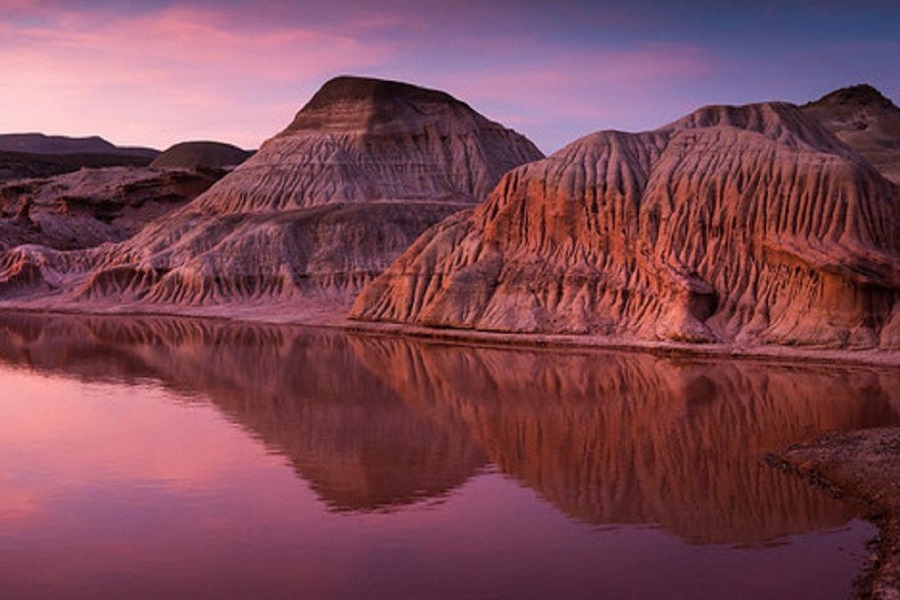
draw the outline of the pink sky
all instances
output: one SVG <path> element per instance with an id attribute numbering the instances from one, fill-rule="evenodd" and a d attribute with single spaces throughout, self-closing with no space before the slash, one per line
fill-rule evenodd
<path id="1" fill-rule="evenodd" d="M 553 4 L 499 0 L 491 3 L 390 0 L 376 4 L 362 1 L 171 1 L 0 0 L 0 59 L 5 75 L 0 82 L 0 133 L 35 131 L 66 135 L 100 135 L 117 144 L 163 147 L 188 139 L 216 139 L 252 148 L 284 127 L 323 82 L 337 74 L 359 74 L 403 80 L 448 91 L 486 115 L 530 136 L 544 151 L 552 151 L 584 134 L 607 128 L 634 130 L 654 128 L 704 104 L 781 99 L 802 103 L 841 86 L 868 81 L 896 100 L 900 94 L 900 43 L 888 24 L 900 21 L 900 9 L 879 2 L 861 2 L 851 11 L 834 2 L 730 3 L 728 9 L 711 2 L 695 2 L 676 12 L 666 4 L 648 1 L 591 3 L 573 1 Z"/>

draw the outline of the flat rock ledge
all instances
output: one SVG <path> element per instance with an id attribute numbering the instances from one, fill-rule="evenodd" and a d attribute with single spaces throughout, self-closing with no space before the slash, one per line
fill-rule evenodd
<path id="1" fill-rule="evenodd" d="M 813 482 L 840 495 L 863 502 L 871 512 L 869 518 L 879 526 L 880 534 L 873 543 L 875 551 L 870 563 L 857 582 L 856 597 L 883 600 L 900 600 L 900 428 L 881 428 L 854 432 L 847 434 L 829 434 L 813 441 L 795 445 L 766 457 L 767 462 L 775 467 L 807 477 Z"/>

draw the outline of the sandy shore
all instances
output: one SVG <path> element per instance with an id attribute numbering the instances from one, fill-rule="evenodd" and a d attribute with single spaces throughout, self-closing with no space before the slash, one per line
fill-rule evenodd
<path id="1" fill-rule="evenodd" d="M 862 502 L 870 512 L 869 519 L 878 525 L 880 533 L 875 542 L 875 554 L 858 583 L 857 597 L 884 600 L 900 600 L 900 428 L 883 428 L 855 432 L 843 435 L 832 434 L 807 443 L 795 445 L 766 458 L 773 466 L 807 477 L 815 483 L 836 493 Z"/>

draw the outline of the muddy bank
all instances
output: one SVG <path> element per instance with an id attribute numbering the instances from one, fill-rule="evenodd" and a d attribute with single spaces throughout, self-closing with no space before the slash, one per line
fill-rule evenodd
<path id="1" fill-rule="evenodd" d="M 900 428 L 882 428 L 859 431 L 844 435 L 830 434 L 807 443 L 794 445 L 766 458 L 774 466 L 807 477 L 816 484 L 864 503 L 871 512 L 871 520 L 877 524 L 880 530 L 871 564 L 858 582 L 858 597 L 891 600 L 900 600 Z"/>

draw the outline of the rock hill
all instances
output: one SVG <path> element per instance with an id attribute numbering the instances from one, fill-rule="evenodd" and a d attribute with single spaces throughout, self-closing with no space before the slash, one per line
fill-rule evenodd
<path id="1" fill-rule="evenodd" d="M 353 318 L 500 332 L 593 334 L 625 339 L 899 348 L 900 336 L 900 192 L 858 152 L 838 138 L 813 110 L 779 102 L 735 107 L 709 106 L 658 130 L 639 134 L 604 131 L 584 137 L 544 160 L 521 166 L 505 176 L 482 206 L 457 214 L 431 229 L 358 297 L 351 314 Z"/>
<path id="2" fill-rule="evenodd" d="M 256 311 L 260 305 L 278 305 L 279 313 L 300 317 L 312 310 L 343 314 L 362 285 L 379 273 L 427 228 L 459 210 L 481 201 L 506 170 L 543 156 L 527 139 L 479 115 L 465 104 L 444 93 L 395 82 L 341 76 L 325 84 L 285 130 L 263 144 L 257 153 L 189 205 L 154 222 L 126 243 L 79 254 L 62 254 L 31 249 L 0 258 L 0 297 L 34 298 L 39 306 L 78 305 L 88 310 L 121 305 L 236 308 Z"/>
<path id="3" fill-rule="evenodd" d="M 16 134 L 0 134 L 0 182 L 27 178 L 50 177 L 76 171 L 82 168 L 97 168 L 117 166 L 147 166 L 160 152 L 151 148 L 128 147 L 119 147 L 98 136 L 79 138 L 60 136 L 49 136 L 38 133 L 20 133 Z"/>

